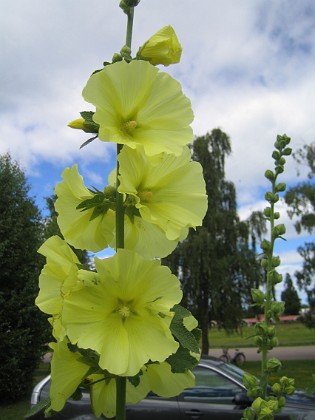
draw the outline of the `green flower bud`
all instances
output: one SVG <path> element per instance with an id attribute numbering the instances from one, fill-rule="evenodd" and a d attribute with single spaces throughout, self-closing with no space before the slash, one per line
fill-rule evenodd
<path id="1" fill-rule="evenodd" d="M 254 387 L 258 386 L 258 379 L 254 376 L 248 373 L 245 373 L 243 376 L 243 382 L 246 389 L 252 389 Z"/>
<path id="2" fill-rule="evenodd" d="M 282 389 L 280 384 L 278 383 L 274 383 L 272 387 L 272 391 L 275 395 L 279 396 L 278 395 L 281 393 Z"/>
<path id="3" fill-rule="evenodd" d="M 265 198 L 268 202 L 272 203 L 276 203 L 279 199 L 279 198 L 278 194 L 272 193 L 273 192 L 268 192 L 265 194 Z"/>
<path id="4" fill-rule="evenodd" d="M 251 292 L 252 297 L 254 302 L 257 303 L 262 303 L 264 302 L 266 297 L 264 293 L 261 290 L 257 289 L 252 289 Z"/>
<path id="5" fill-rule="evenodd" d="M 273 238 L 277 238 L 283 235 L 284 233 L 285 235 L 286 229 L 284 224 L 278 224 L 280 225 L 276 225 L 272 230 L 272 232 Z"/>
<path id="6" fill-rule="evenodd" d="M 266 254 L 270 251 L 271 247 L 271 243 L 268 240 L 264 239 L 261 243 L 260 248 L 261 246 L 261 248 Z"/>
<path id="7" fill-rule="evenodd" d="M 261 261 L 261 265 L 262 267 L 267 268 L 268 266 L 268 260 L 265 258 L 264 257 Z"/>
<path id="8" fill-rule="evenodd" d="M 277 192 L 282 192 L 286 190 L 286 184 L 284 183 L 281 183 L 277 184 L 275 188 Z"/>
<path id="9" fill-rule="evenodd" d="M 265 175 L 265 176 L 268 180 L 273 181 L 275 179 L 275 175 L 273 171 L 271 170 L 266 170 Z"/>
<path id="10" fill-rule="evenodd" d="M 122 57 L 121 54 L 115 53 L 112 58 L 112 63 L 116 63 L 117 62 L 122 61 Z"/>
<path id="11" fill-rule="evenodd" d="M 279 160 L 281 156 L 279 152 L 278 151 L 274 151 L 272 154 L 272 157 L 277 161 Z M 276 142 L 275 145 L 276 149 L 277 148 L 276 146 Z"/>
<path id="12" fill-rule="evenodd" d="M 280 217 L 280 213 L 278 212 L 274 212 L 274 219 L 279 219 Z"/>
<path id="13" fill-rule="evenodd" d="M 278 165 L 277 167 L 276 165 L 275 173 L 276 171 L 276 175 L 278 175 L 284 172 L 284 167 L 282 165 Z"/>
<path id="14" fill-rule="evenodd" d="M 292 151 L 292 149 L 290 148 L 285 148 L 282 152 L 282 154 L 287 156 L 291 155 Z"/>
<path id="15" fill-rule="evenodd" d="M 279 257 L 278 256 L 274 256 L 273 258 L 272 256 L 272 263 L 271 261 L 272 267 L 277 267 L 279 266 L 281 262 Z"/>
<path id="16" fill-rule="evenodd" d="M 270 207 L 266 207 L 263 212 L 266 217 L 270 218 L 271 216 L 271 209 Z"/>
<path id="17" fill-rule="evenodd" d="M 255 399 L 252 404 L 252 408 L 254 409 L 256 413 L 259 413 L 264 402 L 264 400 L 260 397 L 259 397 Z"/>
<path id="18" fill-rule="evenodd" d="M 278 346 L 279 342 L 277 338 L 275 337 L 274 337 L 270 340 L 269 345 L 270 346 L 268 346 L 270 350 L 273 349 L 273 348 Z"/>
<path id="19" fill-rule="evenodd" d="M 250 407 L 246 408 L 243 412 L 243 415 L 242 420 L 244 419 L 245 420 L 255 420 L 255 415 L 256 417 L 254 410 Z"/>
<path id="20" fill-rule="evenodd" d="M 284 310 L 284 302 L 272 302 L 271 305 L 271 313 L 272 317 L 278 319 L 282 314 Z"/>
<path id="21" fill-rule="evenodd" d="M 271 371 L 272 372 L 276 372 L 280 370 L 282 366 L 281 362 L 276 358 L 272 357 L 274 358 L 269 359 L 267 363 L 267 369 Z M 280 388 L 281 390 L 281 387 L 279 383 Z"/>
<path id="22" fill-rule="evenodd" d="M 273 326 L 271 326 L 267 328 L 267 334 L 269 338 L 271 338 L 275 336 L 275 327 Z M 270 359 L 271 362 L 274 359 Z"/>

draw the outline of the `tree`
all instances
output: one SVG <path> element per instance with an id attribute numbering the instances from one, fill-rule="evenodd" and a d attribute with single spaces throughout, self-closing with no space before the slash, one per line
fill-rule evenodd
<path id="1" fill-rule="evenodd" d="M 24 174 L 17 163 L 12 160 L 9 154 L 0 156 L 0 186 L 1 190 L 0 203 L 0 365 L 0 401 L 11 401 L 16 400 L 27 393 L 32 383 L 32 375 L 39 362 L 45 339 L 47 319 L 35 306 L 34 301 L 38 291 L 38 276 L 43 262 L 37 251 L 42 241 L 41 232 L 41 219 L 39 211 L 34 202 L 28 195 L 29 189 Z"/>
<path id="2" fill-rule="evenodd" d="M 305 145 L 294 154 L 294 157 L 298 163 L 308 166 L 309 170 L 308 176 L 308 180 L 303 182 L 299 182 L 296 186 L 289 188 L 285 196 L 285 200 L 288 206 L 288 213 L 291 218 L 295 216 L 298 218 L 295 224 L 296 231 L 300 234 L 303 229 L 311 234 L 315 229 L 315 185 L 314 181 L 315 175 L 315 142 Z M 315 328 L 315 304 L 315 241 L 305 243 L 297 249 L 303 260 L 302 270 L 295 273 L 299 287 L 304 288 L 308 296 L 309 303 L 311 308 L 311 312 L 310 319 L 314 321 L 308 323 L 308 326 Z"/>
<path id="3" fill-rule="evenodd" d="M 231 152 L 230 138 L 218 128 L 213 131 L 195 139 L 192 148 L 192 158 L 202 164 L 208 198 L 208 210 L 201 227 L 191 231 L 186 239 L 180 243 L 174 252 L 168 257 L 164 261 L 180 279 L 182 283 L 184 305 L 189 308 L 198 320 L 202 331 L 202 353 L 207 354 L 209 349 L 208 333 L 211 320 L 219 322 L 221 326 L 227 330 L 238 329 L 243 313 L 243 307 L 251 302 L 250 291 L 253 285 L 260 282 L 261 270 L 254 251 L 255 245 L 249 243 L 250 232 L 255 236 L 255 229 L 250 221 L 241 223 L 237 214 L 236 194 L 234 184 L 225 179 L 225 159 Z"/>
<path id="4" fill-rule="evenodd" d="M 285 304 L 284 314 L 287 315 L 294 315 L 299 314 L 299 313 L 301 309 L 301 301 L 299 297 L 298 293 L 294 285 L 291 277 L 287 272 L 285 282 L 285 287 L 282 293 L 281 294 L 281 299 Z"/>

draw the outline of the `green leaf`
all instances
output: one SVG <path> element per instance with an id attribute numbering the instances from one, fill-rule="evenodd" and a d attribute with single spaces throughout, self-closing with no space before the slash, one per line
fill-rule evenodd
<path id="1" fill-rule="evenodd" d="M 49 406 L 51 402 L 49 398 L 42 400 L 30 409 L 24 417 L 25 418 L 30 418 L 34 416 L 44 410 Z"/>
<path id="2" fill-rule="evenodd" d="M 179 348 L 175 354 L 173 354 L 166 359 L 166 362 L 170 364 L 171 365 L 171 369 L 173 373 L 183 373 L 194 368 L 198 363 L 200 361 L 195 358 L 195 357 L 191 355 L 188 349 L 181 347 L 179 347 Z"/>
<path id="3" fill-rule="evenodd" d="M 90 143 L 98 137 L 97 135 L 95 136 L 91 138 L 90 138 L 83 143 L 80 147 L 80 149 L 81 149 Z"/>
<path id="4" fill-rule="evenodd" d="M 170 325 L 170 329 L 172 333 L 182 346 L 193 352 L 199 353 L 199 344 L 196 339 L 193 333 L 187 330 L 183 323 L 183 319 L 191 315 L 191 313 L 186 309 L 179 305 L 175 305 L 172 310 L 176 313 L 175 314 Z"/>

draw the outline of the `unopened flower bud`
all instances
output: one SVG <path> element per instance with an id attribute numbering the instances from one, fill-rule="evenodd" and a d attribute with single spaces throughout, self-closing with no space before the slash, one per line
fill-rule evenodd
<path id="1" fill-rule="evenodd" d="M 275 177 L 275 175 L 273 171 L 271 170 L 266 170 L 265 172 L 265 176 L 268 180 L 273 181 Z"/>
<path id="2" fill-rule="evenodd" d="M 136 57 L 147 59 L 151 64 L 155 65 L 162 64 L 166 66 L 177 63 L 180 61 L 182 50 L 181 46 L 174 30 L 171 26 L 166 26 L 160 30 L 147 40 L 143 46 L 139 50 Z"/>
<path id="3" fill-rule="evenodd" d="M 84 130 L 84 124 L 85 120 L 83 118 L 79 118 L 77 119 L 72 121 L 67 125 L 71 128 L 76 129 L 80 129 Z"/>

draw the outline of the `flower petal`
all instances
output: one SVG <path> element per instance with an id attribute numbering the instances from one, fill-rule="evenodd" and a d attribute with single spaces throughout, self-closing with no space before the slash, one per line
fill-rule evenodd
<path id="1" fill-rule="evenodd" d="M 67 399 L 71 397 L 82 381 L 89 370 L 90 366 L 82 362 L 80 353 L 76 352 L 72 352 L 68 349 L 66 341 L 55 343 L 51 343 L 50 346 L 54 351 L 54 352 L 51 364 L 51 381 L 50 394 L 51 404 L 48 410 L 60 411 L 64 406 Z"/>
<path id="2" fill-rule="evenodd" d="M 84 186 L 83 179 L 78 172 L 77 165 L 73 165 L 72 168 L 66 168 L 61 176 L 65 179 L 56 186 L 55 191 L 58 197 L 55 204 L 55 208 L 58 213 L 58 224 L 61 231 L 68 243 L 79 249 L 87 249 L 93 252 L 97 252 L 107 247 L 113 236 L 113 231 L 115 224 L 115 213 L 110 209 L 104 214 L 91 220 L 93 209 L 82 211 L 77 209 L 77 206 L 85 200 L 93 197 L 93 193 Z"/>

